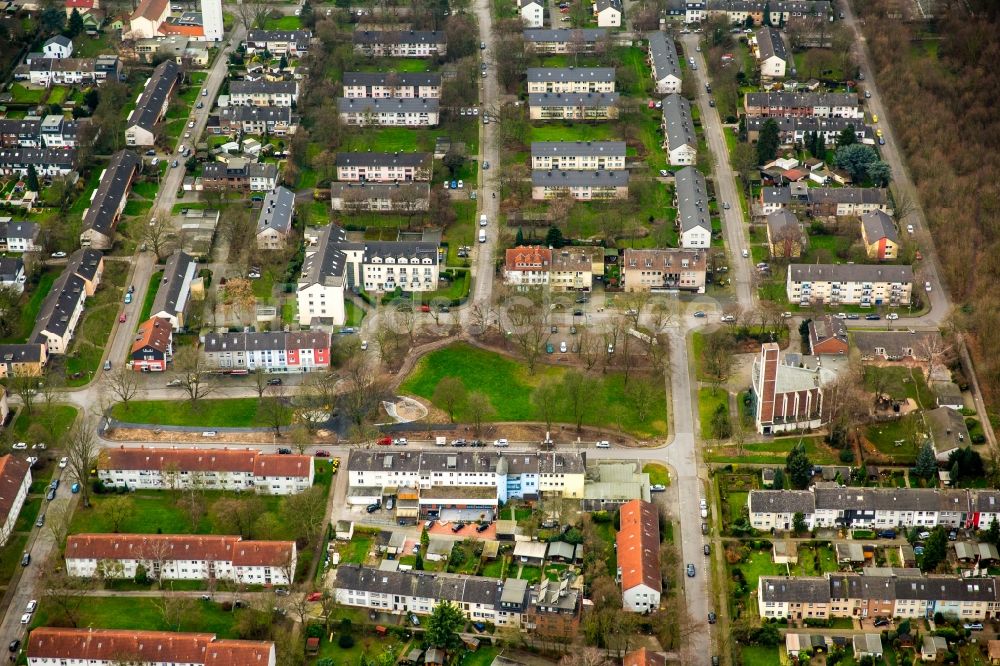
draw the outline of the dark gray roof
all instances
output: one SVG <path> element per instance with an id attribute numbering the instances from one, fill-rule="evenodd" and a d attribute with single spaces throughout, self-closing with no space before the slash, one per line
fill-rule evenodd
<path id="1" fill-rule="evenodd" d="M 878 511 L 910 511 L 951 512 L 968 513 L 970 509 L 969 491 L 963 490 L 919 489 L 903 488 L 862 488 L 831 486 L 818 486 L 814 489 L 816 510 L 837 511 L 855 510 Z M 774 492 L 791 492 L 789 491 L 770 491 Z"/>
<path id="2" fill-rule="evenodd" d="M 878 355 L 883 355 L 892 360 L 897 360 L 909 355 L 903 350 L 912 350 L 913 354 L 917 360 L 927 360 L 927 354 L 926 347 L 929 340 L 934 339 L 936 344 L 940 343 L 942 336 L 938 331 L 917 331 L 913 333 L 906 331 L 879 331 L 859 330 L 852 333 L 854 343 L 861 353 L 862 358 L 869 358 Z M 876 349 L 883 349 L 885 354 L 876 354 Z"/>
<path id="3" fill-rule="evenodd" d="M 649 51 L 655 79 L 661 80 L 671 75 L 680 80 L 681 75 L 676 48 L 672 37 L 661 31 L 648 32 L 647 38 L 649 42 Z"/>
<path id="4" fill-rule="evenodd" d="M 190 286 L 186 279 L 190 269 L 195 265 L 194 258 L 181 251 L 176 251 L 168 260 L 165 267 L 161 284 L 152 305 L 150 312 L 153 316 L 163 313 L 175 316 L 183 311 L 187 299 Z"/>
<path id="5" fill-rule="evenodd" d="M 761 600 L 767 602 L 827 603 L 830 599 L 830 582 L 825 578 L 810 578 L 760 577 L 760 588 Z"/>
<path id="6" fill-rule="evenodd" d="M 330 334 L 322 331 L 294 332 L 277 331 L 279 332 L 229 333 L 210 333 L 205 336 L 204 343 L 204 349 L 206 353 L 230 351 L 250 351 L 320 349 L 330 349 Z"/>
<path id="7" fill-rule="evenodd" d="M 469 576 L 464 576 L 411 571 L 383 571 L 352 564 L 343 564 L 337 570 L 334 585 L 337 589 L 356 590 L 408 597 L 415 597 L 434 600 L 445 600 L 461 604 L 471 603 L 497 607 L 503 584 L 497 579 Z"/>
<path id="8" fill-rule="evenodd" d="M 496 473 L 502 475 L 541 474 L 584 474 L 585 459 L 582 454 L 568 453 L 511 452 L 491 453 L 472 452 L 430 451 L 415 452 L 388 450 L 369 450 L 355 449 L 349 453 L 348 470 L 377 471 L 385 469 L 396 469 L 414 472 L 419 471 L 442 471 Z"/>
<path id="9" fill-rule="evenodd" d="M 523 33 L 525 42 L 567 42 L 580 41 L 584 43 L 593 43 L 605 38 L 608 32 L 606 28 L 588 28 L 586 29 L 525 29 Z"/>
<path id="10" fill-rule="evenodd" d="M 55 166 L 66 169 L 72 169 L 75 163 L 76 149 L 15 147 L 0 150 L 0 166 L 12 168 L 26 168 L 30 165 L 41 167 Z"/>
<path id="11" fill-rule="evenodd" d="M 264 80 L 252 81 L 245 81 L 232 81 L 229 85 L 230 95 L 247 94 L 280 94 L 297 95 L 297 81 L 268 81 Z"/>
<path id="12" fill-rule="evenodd" d="M 688 231 L 699 227 L 711 232 L 711 223 L 709 215 L 707 186 L 703 175 L 696 168 L 689 166 L 678 170 L 675 174 L 675 188 L 679 223 L 682 231 Z"/>
<path id="13" fill-rule="evenodd" d="M 171 91 L 176 84 L 182 72 L 176 61 L 167 59 L 155 68 L 136 104 L 130 120 L 131 125 L 137 126 L 148 131 L 152 131 Z"/>
<path id="14" fill-rule="evenodd" d="M 746 93 L 745 104 L 749 107 L 760 107 L 769 108 L 773 107 L 798 108 L 859 106 L 861 104 L 856 93 L 802 93 L 774 92 L 772 93 Z"/>
<path id="15" fill-rule="evenodd" d="M 0 282 L 14 282 L 18 275 L 22 274 L 24 269 L 24 261 L 19 257 L 0 257 Z"/>
<path id="16" fill-rule="evenodd" d="M 781 204 L 788 204 L 791 200 L 791 188 L 787 187 L 766 187 L 762 188 L 762 199 L 764 203 Z"/>
<path id="17" fill-rule="evenodd" d="M 978 513 L 996 513 L 1000 512 L 1000 490 L 985 489 L 987 490 L 978 490 L 970 491 L 971 497 L 971 510 Z"/>
<path id="18" fill-rule="evenodd" d="M 439 100 L 435 98 L 337 98 L 337 109 L 341 113 L 437 113 L 439 108 Z"/>
<path id="19" fill-rule="evenodd" d="M 607 155 L 617 157 L 626 157 L 626 143 L 617 141 L 540 141 L 531 143 L 531 149 L 532 157 L 583 157 Z"/>
<path id="20" fill-rule="evenodd" d="M 662 105 L 662 117 L 666 139 L 669 150 L 674 150 L 683 146 L 698 147 L 691 111 L 690 102 L 678 94 L 674 93 L 663 98 Z"/>
<path id="21" fill-rule="evenodd" d="M 119 204 L 127 198 L 132 180 L 140 166 L 140 157 L 130 150 L 121 150 L 113 156 L 83 219 L 83 227 L 85 231 L 90 229 L 110 237 L 114 227 Z"/>
<path id="22" fill-rule="evenodd" d="M 873 282 L 910 283 L 913 279 L 913 272 L 911 266 L 894 265 L 841 264 L 791 264 L 788 269 L 791 282 L 822 282 L 826 281 L 835 282 Z"/>
<path id="23" fill-rule="evenodd" d="M 861 221 L 864 231 L 869 243 L 876 241 L 883 238 L 893 242 L 898 242 L 898 233 L 891 217 L 881 210 L 875 210 L 861 215 Z"/>
<path id="24" fill-rule="evenodd" d="M 888 202 L 887 191 L 883 188 L 839 187 L 819 187 L 815 188 L 808 188 L 809 201 L 816 204 L 825 203 L 832 203 L 837 204 L 842 203 L 871 204 L 886 205 Z"/>
<path id="25" fill-rule="evenodd" d="M 774 240 L 785 228 L 790 227 L 798 228 L 799 224 L 798 220 L 795 215 L 787 209 L 782 208 L 767 215 L 767 222 L 768 230 Z"/>
<path id="26" fill-rule="evenodd" d="M 50 38 L 44 42 L 43 46 L 51 44 L 57 44 L 66 47 L 72 47 L 72 41 L 68 38 L 62 35 L 57 35 Z"/>
<path id="27" fill-rule="evenodd" d="M 221 162 L 207 162 L 203 168 L 203 179 L 248 178 L 277 178 L 278 172 L 277 165 L 270 163 L 258 163 L 240 159 L 232 159 L 229 163 Z"/>
<path id="28" fill-rule="evenodd" d="M 384 183 L 364 181 L 360 182 L 351 182 L 334 182 L 330 184 L 331 198 L 337 198 L 347 193 L 356 192 L 364 193 L 371 198 L 393 198 L 403 196 L 411 196 L 417 199 L 427 199 L 429 195 L 430 184 L 426 182 Z"/>
<path id="29" fill-rule="evenodd" d="M 562 171 L 548 170 L 532 170 L 532 186 L 556 187 L 613 186 L 619 187 L 627 186 L 629 181 L 629 172 L 625 170 L 602 170 L 598 171 L 584 170 Z"/>
<path id="30" fill-rule="evenodd" d="M 559 68 L 531 67 L 527 70 L 527 82 L 532 83 L 539 83 L 556 82 L 560 83 L 575 82 L 615 82 L 615 68 L 587 67 L 581 68 L 571 67 Z"/>
<path id="31" fill-rule="evenodd" d="M 805 490 L 798 491 L 794 490 L 751 490 L 748 499 L 749 513 L 798 513 L 809 514 L 815 512 L 815 498 L 812 492 Z"/>
<path id="32" fill-rule="evenodd" d="M 763 27 L 757 31 L 755 36 L 757 40 L 760 60 L 766 60 L 772 57 L 776 57 L 787 62 L 788 58 L 785 46 L 783 39 L 778 31 L 769 27 Z"/>
<path id="33" fill-rule="evenodd" d="M 279 186 L 266 194 L 258 219 L 257 228 L 258 234 L 268 229 L 273 229 L 284 235 L 291 230 L 295 201 L 295 194 L 283 186 Z"/>
<path id="34" fill-rule="evenodd" d="M 346 258 L 343 249 L 348 247 L 360 248 L 359 244 L 348 242 L 345 230 L 335 224 L 330 224 L 321 233 L 316 250 L 307 254 L 304 260 L 299 284 L 299 288 L 307 287 L 313 284 L 319 284 L 331 286 L 342 282 L 346 263 Z"/>
<path id="35" fill-rule="evenodd" d="M 622 0 L 596 0 L 596 10 L 599 14 L 603 10 L 610 7 L 622 13 L 623 9 Z"/>
<path id="36" fill-rule="evenodd" d="M 36 222 L 22 221 L 0 221 L 0 237 L 11 239 L 11 238 L 37 240 L 40 231 L 40 227 Z"/>
<path id="37" fill-rule="evenodd" d="M 27 363 L 37 363 L 41 361 L 42 351 L 42 345 L 37 343 L 27 343 L 25 344 L 0 344 L 0 364 Z"/>
<path id="38" fill-rule="evenodd" d="M 554 106 L 587 107 L 593 108 L 608 107 L 617 105 L 619 100 L 619 94 L 615 92 L 609 93 L 529 93 L 529 106 Z"/>
<path id="39" fill-rule="evenodd" d="M 67 262 L 66 270 L 71 272 L 88 281 L 95 281 L 104 254 L 98 250 L 89 248 L 83 248 L 77 250 L 70 255 Z"/>
<path id="40" fill-rule="evenodd" d="M 35 326 L 29 339 L 35 342 L 45 343 L 46 339 L 42 332 L 46 331 L 54 335 L 61 336 L 66 332 L 73 312 L 85 292 L 85 283 L 81 277 L 66 270 L 54 282 L 40 309 Z"/>
<path id="41" fill-rule="evenodd" d="M 393 86 L 400 87 L 441 86 L 441 77 L 440 73 L 418 72 L 348 72 L 343 75 L 343 86 L 364 86 L 368 87 L 377 86 L 387 86 L 391 80 Z"/>
<path id="42" fill-rule="evenodd" d="M 262 122 L 277 123 L 282 122 L 292 124 L 294 116 L 291 107 L 281 106 L 236 105 L 222 108 L 218 111 L 220 120 L 231 120 L 235 122 Z"/>
<path id="43" fill-rule="evenodd" d="M 384 260 L 392 257 L 398 264 L 405 260 L 408 263 L 422 263 L 426 261 L 436 265 L 438 261 L 438 245 L 434 243 L 429 243 L 418 241 L 366 241 L 364 245 L 363 262 L 368 263 L 376 259 Z"/>
<path id="44" fill-rule="evenodd" d="M 357 45 L 378 44 L 443 44 L 447 42 L 442 31 L 436 31 L 412 30 L 408 31 L 354 31 L 353 36 L 353 43 Z"/>
<path id="45" fill-rule="evenodd" d="M 843 320 L 836 318 L 831 315 L 824 315 L 810 320 L 809 325 L 810 337 L 812 344 L 817 344 L 833 338 L 847 344 L 848 340 L 847 328 Z"/>
<path id="46" fill-rule="evenodd" d="M 934 446 L 936 455 L 940 456 L 956 448 L 969 446 L 971 442 L 970 435 L 963 416 L 959 411 L 944 406 L 924 411 L 924 419 L 929 428 Z"/>
<path id="47" fill-rule="evenodd" d="M 384 152 L 341 152 L 336 154 L 336 166 L 375 167 L 387 166 L 410 167 L 430 167 L 431 154 L 424 152 L 398 152 L 394 153 Z"/>

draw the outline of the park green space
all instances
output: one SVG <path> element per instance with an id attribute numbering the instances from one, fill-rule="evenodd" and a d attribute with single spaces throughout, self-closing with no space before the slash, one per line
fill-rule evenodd
<path id="1" fill-rule="evenodd" d="M 187 394 L 178 389 L 178 400 L 131 401 L 127 403 L 116 403 L 112 409 L 112 416 L 116 419 L 127 422 L 156 425 L 203 427 L 267 427 L 273 425 L 261 408 L 262 402 L 256 398 L 202 399 L 195 402 L 185 399 Z M 283 419 L 285 425 L 291 424 L 291 413 Z"/>
<path id="2" fill-rule="evenodd" d="M 642 467 L 642 472 L 649 475 L 650 484 L 655 485 L 661 485 L 666 486 L 670 484 L 670 477 L 666 466 L 656 463 L 647 463 Z"/>
<path id="3" fill-rule="evenodd" d="M 32 411 L 30 415 L 24 409 L 20 410 L 16 419 L 11 427 L 11 433 L 13 438 L 18 441 L 27 441 L 33 425 L 40 425 L 51 438 L 46 444 L 56 444 L 69 430 L 77 416 L 77 409 L 70 405 L 54 404 L 48 405 L 35 403 L 32 407 Z"/>
<path id="4" fill-rule="evenodd" d="M 53 283 L 62 270 L 57 267 L 45 269 L 40 276 L 37 284 L 28 288 L 21 298 L 21 307 L 17 322 L 17 326 L 10 336 L 0 339 L 1 343 L 22 343 L 26 341 L 36 322 L 42 303 L 51 289 Z"/>
<path id="5" fill-rule="evenodd" d="M 133 509 L 118 526 L 118 533 L 161 534 L 222 534 L 212 515 L 214 505 L 222 499 L 240 499 L 242 495 L 223 491 L 203 491 L 206 510 L 196 525 L 192 524 L 190 517 L 179 502 L 180 495 L 175 496 L 169 491 L 139 490 L 128 495 L 132 500 Z M 73 534 L 86 533 L 110 533 L 115 531 L 113 523 L 102 506 L 118 494 L 110 493 L 91 496 L 92 507 L 78 507 L 73 516 L 69 532 Z M 291 539 L 295 536 L 287 525 L 281 521 L 279 514 L 283 497 L 270 495 L 249 495 L 246 499 L 259 499 L 263 505 L 263 512 L 259 515 L 272 514 L 278 519 L 276 529 L 270 537 L 276 539 Z"/>
<path id="6" fill-rule="evenodd" d="M 728 392 L 723 388 L 703 387 L 698 390 L 698 404 L 701 433 L 702 439 L 712 439 L 716 438 L 712 422 L 713 417 L 717 410 L 721 408 L 728 411 Z"/>
<path id="7" fill-rule="evenodd" d="M 531 403 L 531 393 L 544 377 L 559 381 L 566 373 L 566 368 L 538 365 L 534 375 L 529 375 L 526 367 L 518 361 L 494 352 L 482 350 L 461 342 L 433 352 L 421 359 L 402 385 L 402 391 L 432 400 L 435 388 L 440 380 L 447 376 L 458 377 L 468 389 L 480 391 L 488 396 L 496 412 L 493 420 L 501 422 L 538 420 L 537 414 Z M 612 406 L 621 407 L 622 427 L 627 431 L 641 437 L 663 436 L 666 432 L 666 416 L 665 394 L 661 391 L 654 391 L 655 397 L 646 419 L 638 419 L 624 389 L 624 375 L 611 371 L 599 379 L 583 421 L 584 425 L 608 427 L 617 427 Z M 556 416 L 556 422 L 572 422 L 572 415 L 561 404 Z"/>
<path id="8" fill-rule="evenodd" d="M 239 638 L 235 630 L 241 610 L 237 609 L 227 611 L 219 604 L 198 599 L 180 619 L 180 625 L 166 625 L 159 605 L 161 600 L 153 598 L 119 597 L 94 597 L 79 605 L 77 626 L 107 629 L 198 632 L 214 633 L 218 638 Z M 32 620 L 32 628 L 42 626 L 58 626 L 63 614 L 51 599 L 43 598 Z"/>

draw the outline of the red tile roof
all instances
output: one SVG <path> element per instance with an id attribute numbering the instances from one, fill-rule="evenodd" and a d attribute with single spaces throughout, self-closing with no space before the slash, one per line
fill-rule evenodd
<path id="1" fill-rule="evenodd" d="M 665 656 L 659 653 L 648 650 L 645 647 L 640 649 L 626 654 L 623 660 L 623 666 L 665 666 L 666 661 Z"/>
<path id="2" fill-rule="evenodd" d="M 65 553 L 66 559 L 136 559 L 218 561 L 230 561 L 239 566 L 282 566 L 289 562 L 296 548 L 293 541 L 254 541 L 244 542 L 239 536 L 223 536 L 128 534 L 79 534 L 68 537 Z"/>
<path id="3" fill-rule="evenodd" d="M 27 650 L 29 659 L 47 659 L 84 660 L 116 662 L 123 659 L 154 663 L 170 663 L 203 664 L 207 666 L 245 666 L 266 665 L 274 649 L 273 642 L 218 640 L 211 633 L 179 633 L 154 631 L 75 629 L 40 627 L 33 630 L 29 636 Z"/>
<path id="4" fill-rule="evenodd" d="M 10 455 L 0 456 L 0 525 L 5 524 L 13 507 L 19 491 L 30 469 L 27 461 Z"/>
<path id="5" fill-rule="evenodd" d="M 154 317 L 141 324 L 137 331 L 135 339 L 131 349 L 133 355 L 140 351 L 147 346 L 151 347 L 156 350 L 165 353 L 170 343 L 172 332 L 172 328 L 169 320 L 165 318 L 160 318 Z"/>
<path id="6" fill-rule="evenodd" d="M 662 591 L 662 581 L 660 569 L 659 552 L 660 546 L 658 512 L 654 504 L 640 500 L 632 500 L 622 506 L 620 512 L 620 530 L 617 536 L 617 555 L 618 565 L 621 570 L 621 580 L 622 590 L 628 590 L 641 585 L 645 585 L 657 591 Z"/>
<path id="7" fill-rule="evenodd" d="M 150 20 L 156 20 L 163 16 L 167 8 L 167 0 L 142 0 L 135 11 L 131 16 L 133 20 L 141 17 Z"/>
<path id="8" fill-rule="evenodd" d="M 174 466 L 178 471 L 251 472 L 259 476 L 283 476 L 308 477 L 313 462 L 310 456 L 266 454 L 251 450 L 209 449 L 181 449 L 136 447 L 122 448 L 104 450 L 98 465 L 99 469 L 142 470 L 161 470 Z"/>
<path id="9" fill-rule="evenodd" d="M 520 246 L 506 250 L 506 270 L 543 270 L 548 271 L 552 262 L 552 250 L 541 247 Z"/>

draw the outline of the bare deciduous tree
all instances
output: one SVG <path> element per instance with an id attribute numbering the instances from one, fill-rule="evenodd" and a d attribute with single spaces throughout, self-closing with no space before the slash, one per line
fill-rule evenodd
<path id="1" fill-rule="evenodd" d="M 65 452 L 67 460 L 67 470 L 72 481 L 79 484 L 81 500 L 84 507 L 90 507 L 90 495 L 91 491 L 89 481 L 90 470 L 95 466 L 101 449 L 96 436 L 96 423 L 93 418 L 85 416 L 76 421 L 70 429 L 65 439 Z"/>
<path id="2" fill-rule="evenodd" d="M 118 401 L 126 405 L 133 399 L 138 392 L 139 388 L 139 373 L 131 369 L 124 365 L 122 365 L 111 371 L 103 374 L 103 381 L 110 392 Z"/>
<path id="3" fill-rule="evenodd" d="M 211 373 L 197 347 L 183 346 L 174 354 L 173 368 L 175 377 L 179 380 L 180 386 L 185 392 L 192 403 L 210 394 L 216 388 L 211 378 Z"/>

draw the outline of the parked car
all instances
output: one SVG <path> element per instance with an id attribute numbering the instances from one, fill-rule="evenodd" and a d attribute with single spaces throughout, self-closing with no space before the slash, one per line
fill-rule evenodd
<path id="1" fill-rule="evenodd" d="M 873 622 L 873 626 L 876 627 L 887 626 L 890 624 L 890 620 L 885 617 L 876 617 Z"/>
<path id="2" fill-rule="evenodd" d="M 897 313 L 890 313 L 886 315 L 886 319 L 889 320 L 898 320 L 899 316 Z"/>
<path id="3" fill-rule="evenodd" d="M 462 521 L 458 521 L 453 524 L 451 529 L 453 533 L 457 533 L 464 529 L 465 525 Z"/>
<path id="4" fill-rule="evenodd" d="M 331 455 L 329 452 L 325 450 L 318 450 L 314 453 L 314 457 L 327 458 Z"/>
<path id="5" fill-rule="evenodd" d="M 286 447 L 280 447 L 277 449 L 277 453 L 283 455 L 289 455 L 293 452 L 290 448 Z"/>
<path id="6" fill-rule="evenodd" d="M 865 316 L 865 320 L 872 321 L 877 321 L 881 319 L 881 316 L 877 314 L 869 314 Z"/>
<path id="7" fill-rule="evenodd" d="M 44 526 L 45 522 L 45 514 L 40 514 L 37 519 L 35 523 L 35 526 L 40 528 Z"/>
<path id="8" fill-rule="evenodd" d="M 12 447 L 13 450 L 26 450 L 28 447 L 27 443 L 23 442 L 16 442 Z"/>
<path id="9" fill-rule="evenodd" d="M 46 494 L 46 500 L 51 501 L 55 498 L 56 494 L 56 490 L 54 488 L 50 488 L 48 492 Z"/>
<path id="10" fill-rule="evenodd" d="M 688 563 L 686 567 L 686 572 L 688 577 L 695 577 L 696 573 L 696 569 L 695 567 L 692 563 Z"/>
<path id="11" fill-rule="evenodd" d="M 74 495 L 75 494 L 79 493 L 80 487 L 79 483 L 73 483 L 71 487 L 71 491 Z"/>
<path id="12" fill-rule="evenodd" d="M 21 562 L 21 566 L 24 567 L 29 566 L 31 559 L 30 553 L 26 552 L 22 554 Z"/>
<path id="13" fill-rule="evenodd" d="M 490 524 L 486 522 L 483 522 L 478 525 L 477 525 L 476 529 L 477 533 L 481 533 L 487 530 L 490 526 Z"/>
<path id="14" fill-rule="evenodd" d="M 505 438 L 500 438 L 502 439 L 497 439 L 494 443 L 495 448 L 496 447 L 508 447 L 509 445 L 509 440 Z"/>
<path id="15" fill-rule="evenodd" d="M 282 382 L 283 383 L 281 378 L 272 378 L 267 381 L 267 385 L 282 385 Z"/>
<path id="16" fill-rule="evenodd" d="M 9 644 L 8 648 L 11 653 L 16 652 L 19 650 L 21 643 L 20 639 L 13 639 Z"/>
<path id="17" fill-rule="evenodd" d="M 381 502 L 374 502 L 376 503 L 369 504 L 366 508 L 366 512 L 370 514 L 374 513 L 381 508 Z"/>
<path id="18" fill-rule="evenodd" d="M 708 623 L 711 624 L 715 624 L 717 621 L 717 617 L 715 612 L 710 611 L 708 614 Z"/>
<path id="19" fill-rule="evenodd" d="M 595 446 L 596 448 L 600 448 L 607 449 L 611 447 L 610 441 L 606 440 L 602 440 L 597 442 Z"/>
<path id="20" fill-rule="evenodd" d="M 704 555 L 709 557 L 710 553 L 710 545 L 708 544 L 704 544 L 703 549 Z"/>
<path id="21" fill-rule="evenodd" d="M 127 319 L 127 315 L 123 312 L 120 316 L 118 321 L 120 322 L 118 323 L 125 323 Z"/>
<path id="22" fill-rule="evenodd" d="M 68 457 L 63 456 L 60 460 L 58 464 L 58 467 L 62 469 L 62 468 L 66 468 L 68 464 Z"/>
<path id="23" fill-rule="evenodd" d="M 650 487 L 650 492 L 663 492 L 666 490 L 666 486 L 662 484 L 652 484 Z"/>

